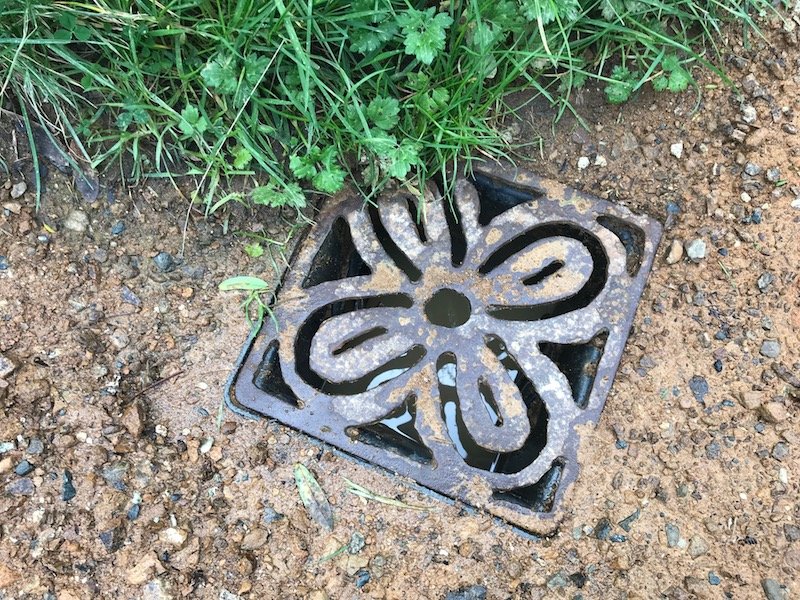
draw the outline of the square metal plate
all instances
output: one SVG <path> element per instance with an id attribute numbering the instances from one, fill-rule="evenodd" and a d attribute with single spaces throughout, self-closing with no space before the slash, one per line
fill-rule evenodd
<path id="1" fill-rule="evenodd" d="M 271 306 L 278 326 L 269 319 L 246 348 L 228 396 L 232 409 L 273 418 L 371 463 L 410 478 L 433 491 L 483 509 L 527 531 L 546 534 L 557 525 L 558 504 L 578 473 L 576 425 L 597 421 L 613 379 L 662 229 L 656 221 L 595 197 L 524 172 L 487 169 L 456 182 L 453 197 L 445 198 L 429 183 L 420 199 L 404 192 L 383 195 L 374 207 L 350 191 L 327 202 L 315 226 L 305 232 Z"/>

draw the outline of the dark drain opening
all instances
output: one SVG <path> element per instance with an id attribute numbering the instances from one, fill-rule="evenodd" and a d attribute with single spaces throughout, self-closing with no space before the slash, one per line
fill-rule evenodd
<path id="1" fill-rule="evenodd" d="M 534 512 L 551 512 L 554 507 L 555 499 L 564 469 L 565 462 L 562 457 L 554 461 L 553 465 L 535 484 L 518 488 L 512 491 L 495 491 L 492 495 L 493 499 L 504 501 L 524 508 Z"/>
<path id="2" fill-rule="evenodd" d="M 622 243 L 626 252 L 626 271 L 632 277 L 636 275 L 641 267 L 643 259 L 645 246 L 645 235 L 641 228 L 619 218 L 611 215 L 602 215 L 597 218 L 598 223 L 616 235 Z"/>
<path id="3" fill-rule="evenodd" d="M 479 194 L 480 200 L 480 207 L 479 224 L 484 226 L 490 223 L 492 219 L 506 211 L 520 204 L 541 198 L 545 195 L 543 191 L 529 187 L 518 187 L 504 180 L 498 180 L 483 173 L 475 172 L 472 181 Z"/>
<path id="4" fill-rule="evenodd" d="M 487 340 L 487 344 L 504 366 L 510 379 L 517 385 L 527 409 L 527 417 L 530 423 L 531 431 L 521 448 L 511 452 L 498 452 L 481 447 L 470 434 L 463 419 L 457 387 L 457 360 L 454 353 L 443 353 L 437 361 L 437 374 L 439 385 L 440 410 L 450 438 L 459 454 L 469 466 L 487 471 L 508 474 L 517 473 L 534 462 L 546 444 L 548 417 L 546 408 L 531 382 L 522 372 L 517 362 L 507 352 L 504 344 L 496 336 Z M 487 397 L 484 386 L 479 386 L 480 395 L 490 419 L 495 426 L 502 426 L 499 416 L 499 409 L 493 396 Z"/>
<path id="5" fill-rule="evenodd" d="M 424 312 L 429 321 L 435 325 L 450 328 L 455 328 L 461 326 L 469 320 L 472 308 L 469 299 L 461 293 L 449 288 L 445 288 L 437 291 L 433 295 L 424 305 Z"/>
<path id="6" fill-rule="evenodd" d="M 279 345 L 277 340 L 273 340 L 267 347 L 255 372 L 253 378 L 253 384 L 260 390 L 296 407 L 302 407 L 302 404 L 294 393 L 284 380 L 280 364 L 278 351 Z"/>
<path id="7" fill-rule="evenodd" d="M 424 445 L 415 427 L 416 411 L 416 397 L 412 395 L 405 400 L 403 404 L 380 421 L 370 425 L 359 427 L 352 427 L 347 430 L 347 435 L 357 440 L 395 453 L 423 464 L 431 464 L 433 456 L 429 449 Z"/>
<path id="8" fill-rule="evenodd" d="M 351 277 L 371 274 L 371 271 L 358 252 L 353 242 L 349 225 L 345 219 L 340 217 L 334 223 L 313 259 L 307 275 L 303 281 L 302 287 L 306 289 L 324 282 L 339 280 Z"/>
<path id="9" fill-rule="evenodd" d="M 598 366 L 602 357 L 609 334 L 606 329 L 584 344 L 560 344 L 544 342 L 539 344 L 540 351 L 554 362 L 567 378 L 576 404 L 579 408 L 586 408 L 596 376 Z"/>

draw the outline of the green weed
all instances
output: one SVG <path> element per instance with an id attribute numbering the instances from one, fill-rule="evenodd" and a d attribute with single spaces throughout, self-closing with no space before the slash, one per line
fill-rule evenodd
<path id="1" fill-rule="evenodd" d="M 570 92 L 592 78 L 604 82 L 609 102 L 623 102 L 649 81 L 657 91 L 681 92 L 694 82 L 690 71 L 696 63 L 711 68 L 722 21 L 729 18 L 753 29 L 752 12 L 769 10 L 767 0 L 454 0 L 438 3 L 403 0 L 370 0 L 315 2 L 295 0 L 169 0 L 165 2 L 105 0 L 38 2 L 27 0 L 4 0 L 0 25 L 0 104 L 22 116 L 29 133 L 34 123 L 66 141 L 72 157 L 97 169 L 120 168 L 131 181 L 148 176 L 193 176 L 198 183 L 194 198 L 212 212 L 231 200 L 303 209 L 307 193 L 336 194 L 350 175 L 368 199 L 393 178 L 416 190 L 431 174 L 445 175 L 456 162 L 469 171 L 472 161 L 507 156 L 511 150 L 504 135 L 504 121 L 513 113 L 504 98 L 512 92 L 529 89 L 570 111 Z M 220 185 L 233 176 L 253 177 L 254 188 L 246 195 L 221 193 Z"/>

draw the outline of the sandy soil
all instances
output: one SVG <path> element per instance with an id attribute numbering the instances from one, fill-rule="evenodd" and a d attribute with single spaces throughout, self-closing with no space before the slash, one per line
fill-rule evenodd
<path id="1" fill-rule="evenodd" d="M 275 213 L 250 213 L 238 207 L 207 220 L 193 214 L 180 260 L 185 202 L 168 187 L 154 184 L 126 192 L 112 186 L 95 204 L 85 204 L 65 178 L 51 169 L 41 213 L 34 213 L 32 192 L 11 198 L 16 172 L 0 194 L 0 562 L 0 598 L 421 598 L 788 598 L 800 596 L 800 511 L 798 489 L 800 340 L 800 54 L 797 34 L 772 30 L 749 50 L 731 42 L 725 61 L 736 87 L 705 77 L 696 90 L 679 96 L 642 94 L 623 108 L 608 107 L 595 89 L 581 92 L 576 104 L 589 132 L 567 117 L 551 132 L 548 113 L 529 106 L 510 130 L 523 142 L 544 135 L 541 157 L 527 165 L 544 175 L 656 216 L 666 223 L 665 235 L 611 394 L 597 428 L 585 433 L 580 451 L 583 465 L 558 534 L 547 540 L 528 540 L 485 515 L 431 499 L 390 476 L 361 466 L 276 423 L 244 420 L 226 411 L 217 425 L 222 389 L 249 330 L 234 296 L 216 291 L 222 279 L 247 272 L 273 281 L 277 275 L 268 258 L 249 259 L 238 231 L 263 231 L 279 239 L 287 229 Z M 298 461 L 310 467 L 333 505 L 336 526 L 330 535 L 309 518 L 297 494 L 291 467 Z M 409 511 L 363 500 L 347 492 L 345 477 L 385 496 L 432 509 L 428 512 Z M 26 159 L 24 143 L 13 144 L 7 129 L 0 146 L 7 164 Z M 698 249 L 704 241 L 706 254 L 691 261 L 683 248 Z M 168 265 L 158 253 L 167 252 L 178 264 Z"/>

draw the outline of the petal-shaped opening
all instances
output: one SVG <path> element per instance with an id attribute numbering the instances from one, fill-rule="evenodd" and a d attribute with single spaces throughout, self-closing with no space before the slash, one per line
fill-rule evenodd
<path id="1" fill-rule="evenodd" d="M 601 241 L 590 232 L 573 224 L 563 223 L 549 223 L 534 227 L 497 248 L 484 262 L 479 269 L 480 274 L 491 275 L 492 292 L 487 296 L 488 313 L 499 319 L 522 321 L 532 321 L 551 318 L 587 307 L 602 291 L 608 276 L 608 259 Z"/>

